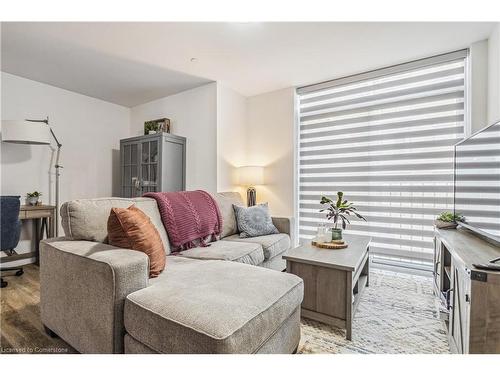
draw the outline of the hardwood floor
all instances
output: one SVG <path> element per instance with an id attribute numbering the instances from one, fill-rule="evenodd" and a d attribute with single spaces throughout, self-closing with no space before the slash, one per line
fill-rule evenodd
<path id="1" fill-rule="evenodd" d="M 46 334 L 40 319 L 40 309 L 39 305 L 40 297 L 39 272 L 38 267 L 34 265 L 24 266 L 24 273 L 21 277 L 11 276 L 7 276 L 3 278 L 8 282 L 8 287 L 0 289 L 1 308 L 0 313 L 1 317 L 0 324 L 0 354 L 17 353 L 27 354 L 34 353 L 38 354 L 43 353 L 77 353 L 74 349 L 62 340 L 58 338 L 52 338 Z"/>

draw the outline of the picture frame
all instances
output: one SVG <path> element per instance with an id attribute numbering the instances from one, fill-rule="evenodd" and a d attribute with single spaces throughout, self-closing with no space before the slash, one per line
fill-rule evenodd
<path id="1" fill-rule="evenodd" d="M 162 118 L 160 119 L 152 120 L 144 122 L 144 133 L 145 135 L 149 134 L 153 134 L 157 133 L 162 132 L 170 133 L 170 119 L 166 118 Z"/>

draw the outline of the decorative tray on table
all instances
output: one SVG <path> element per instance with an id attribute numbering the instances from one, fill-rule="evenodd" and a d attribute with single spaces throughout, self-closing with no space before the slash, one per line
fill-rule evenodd
<path id="1" fill-rule="evenodd" d="M 347 243 L 346 243 L 342 240 L 333 240 L 329 242 L 317 242 L 316 240 L 312 240 L 312 245 L 319 248 L 332 249 L 344 249 L 348 247 Z"/>

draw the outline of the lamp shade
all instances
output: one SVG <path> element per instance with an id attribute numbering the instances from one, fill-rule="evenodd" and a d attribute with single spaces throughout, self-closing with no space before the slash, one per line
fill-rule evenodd
<path id="1" fill-rule="evenodd" d="M 264 168 L 259 166 L 244 166 L 238 168 L 238 181 L 239 185 L 247 186 L 260 185 L 264 184 Z"/>
<path id="2" fill-rule="evenodd" d="M 50 144 L 50 128 L 45 123 L 24 121 L 20 120 L 8 120 L 2 121 L 1 125 L 2 141 L 5 142 L 23 144 L 46 145 Z"/>

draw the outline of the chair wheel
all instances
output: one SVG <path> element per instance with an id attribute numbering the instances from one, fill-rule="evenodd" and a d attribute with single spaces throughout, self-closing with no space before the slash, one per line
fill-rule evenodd
<path id="1" fill-rule="evenodd" d="M 23 275 L 24 272 L 23 269 L 18 270 L 15 274 L 15 276 L 19 276 Z"/>
<path id="2" fill-rule="evenodd" d="M 2 279 L 0 284 L 0 288 L 4 288 L 7 287 L 8 283 L 9 282 L 7 282 Z"/>

